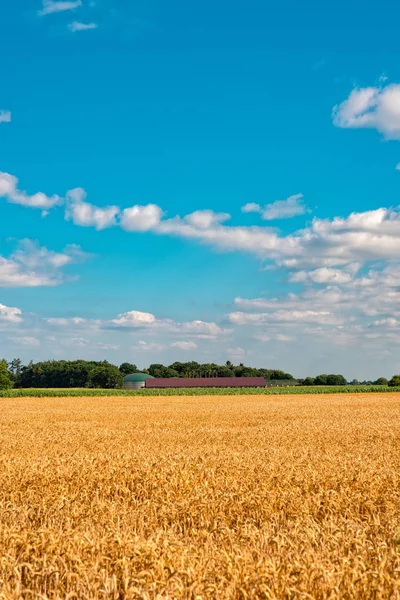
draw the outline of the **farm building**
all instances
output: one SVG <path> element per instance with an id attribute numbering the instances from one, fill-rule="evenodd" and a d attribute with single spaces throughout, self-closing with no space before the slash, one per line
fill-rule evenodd
<path id="1" fill-rule="evenodd" d="M 236 388 L 241 387 L 266 387 L 266 380 L 262 377 L 224 377 L 202 378 L 180 378 L 174 377 L 172 378 L 156 378 L 146 379 L 145 384 L 145 388 L 208 388 L 223 387 L 227 388 L 232 387 Z"/>
<path id="2" fill-rule="evenodd" d="M 143 373 L 134 373 L 124 377 L 124 381 L 123 388 L 126 389 L 139 389 L 144 388 L 147 380 L 153 379 L 153 376 Z"/>

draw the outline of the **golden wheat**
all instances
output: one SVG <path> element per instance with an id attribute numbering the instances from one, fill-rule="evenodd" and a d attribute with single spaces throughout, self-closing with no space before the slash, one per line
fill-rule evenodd
<path id="1" fill-rule="evenodd" d="M 0 598 L 7 599 L 219 599 L 271 598 L 360 599 L 400 599 L 400 394 L 349 395 L 200 397 L 1 399 L 0 431 Z"/>

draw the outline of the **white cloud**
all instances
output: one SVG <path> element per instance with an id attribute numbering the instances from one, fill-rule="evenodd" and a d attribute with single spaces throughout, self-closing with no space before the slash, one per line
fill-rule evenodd
<path id="1" fill-rule="evenodd" d="M 259 333 L 252 335 L 252 338 L 258 341 L 265 343 L 270 341 L 271 340 L 271 336 L 267 334 Z"/>
<path id="2" fill-rule="evenodd" d="M 228 317 L 231 323 L 237 325 L 258 325 L 282 322 L 307 323 L 330 323 L 337 322 L 337 318 L 332 312 L 328 311 L 302 310 L 286 310 L 280 310 L 270 313 L 254 313 L 234 312 L 229 314 Z"/>
<path id="3" fill-rule="evenodd" d="M 132 232 L 133 231 L 142 232 L 152 230 L 159 224 L 163 214 L 162 210 L 157 205 L 151 204 L 144 206 L 137 205 L 123 210 L 121 216 L 120 222 L 122 229 Z"/>
<path id="4" fill-rule="evenodd" d="M 35 347 L 40 346 L 40 342 L 37 338 L 26 336 L 22 336 L 18 337 L 9 337 L 8 339 L 17 345 L 28 346 Z"/>
<path id="5" fill-rule="evenodd" d="M 0 256 L 0 287 L 28 287 L 51 286 L 59 285 L 65 281 L 65 277 L 62 271 L 66 266 L 86 260 L 90 255 L 83 252 L 79 246 L 74 245 L 70 245 L 65 248 L 63 252 L 59 253 L 51 251 L 31 240 L 26 239 L 20 241 L 15 251 L 7 258 Z"/>
<path id="6" fill-rule="evenodd" d="M 307 213 L 307 208 L 304 203 L 302 194 L 297 194 L 292 196 L 291 196 L 285 200 L 278 200 L 271 204 L 262 207 L 258 204 L 254 203 L 249 203 L 242 207 L 242 212 L 247 213 L 259 213 L 264 220 L 273 220 L 289 218 Z"/>
<path id="7" fill-rule="evenodd" d="M 236 298 L 234 304 L 240 310 L 230 314 L 230 321 L 235 325 L 255 326 L 259 329 L 257 335 L 265 335 L 272 339 L 278 339 L 275 334 L 282 335 L 293 335 L 304 340 L 306 346 L 310 340 L 342 345 L 359 343 L 363 345 L 367 339 L 396 340 L 388 335 L 396 327 L 400 317 L 400 266 L 392 264 L 380 271 L 372 269 L 365 273 L 361 272 L 350 281 L 336 285 L 326 284 L 321 288 L 309 287 L 299 294 L 290 293 L 281 298 L 258 298 L 252 299 Z M 375 317 L 374 321 L 370 323 L 370 317 Z M 353 271 L 358 268 L 354 264 Z M 387 329 L 389 333 L 383 333 Z"/>
<path id="8" fill-rule="evenodd" d="M 229 358 L 235 361 L 240 361 L 244 358 L 246 354 L 246 350 L 244 348 L 240 347 L 235 347 L 233 348 L 229 348 L 227 351 Z"/>
<path id="9" fill-rule="evenodd" d="M 396 328 L 400 325 L 400 321 L 399 320 L 392 317 L 388 317 L 390 318 L 380 319 L 382 320 L 377 320 L 371 323 L 370 327 L 379 327 L 388 328 L 393 329 L 391 328 Z"/>
<path id="10" fill-rule="evenodd" d="M 200 320 L 197 320 L 180 324 L 176 324 L 177 329 L 184 333 L 193 334 L 199 339 L 214 339 L 222 335 L 226 335 L 229 331 L 212 322 L 207 322 Z"/>
<path id="11" fill-rule="evenodd" d="M 346 100 L 333 108 L 333 122 L 337 127 L 348 128 L 370 128 L 375 129 L 384 135 L 385 139 L 400 139 L 400 84 L 394 84 L 384 87 L 380 87 L 358 88 L 354 89 Z"/>
<path id="12" fill-rule="evenodd" d="M 76 337 L 69 340 L 63 340 L 63 345 L 70 345 L 74 347 L 84 347 L 91 350 L 95 349 L 117 351 L 121 347 L 117 344 L 113 344 L 105 343 L 87 339 L 80 337 Z"/>
<path id="13" fill-rule="evenodd" d="M 281 234 L 269 227 L 249 226 L 230 226 L 224 223 L 230 216 L 226 213 L 216 213 L 210 210 L 196 211 L 183 217 L 163 218 L 162 208 L 154 204 L 143 206 L 138 205 L 122 210 L 117 206 L 97 207 L 85 201 L 86 195 L 83 189 L 77 188 L 67 193 L 66 218 L 81 226 L 94 227 L 98 230 L 117 225 L 119 220 L 122 228 L 128 231 L 137 232 L 150 230 L 159 235 L 175 236 L 195 240 L 221 250 L 248 252 L 264 260 L 272 261 L 278 266 L 291 270 L 293 280 L 305 280 L 323 283 L 344 283 L 352 278 L 348 266 L 356 262 L 363 263 L 374 260 L 400 260 L 400 213 L 398 208 L 383 208 L 326 219 L 314 218 L 310 226 L 287 235 Z M 39 207 L 45 210 L 62 201 L 58 196 L 48 197 L 41 193 L 31 196 L 17 190 L 17 178 L 2 172 L 0 176 L 0 194 L 12 202 Z M 277 202 L 262 210 L 269 219 L 277 208 Z M 299 196 L 293 196 L 290 204 L 301 200 Z M 344 273 L 339 273 L 345 266 Z M 302 274 L 296 275 L 297 270 Z"/>
<path id="14" fill-rule="evenodd" d="M 6 110 L 0 110 L 0 123 L 10 123 L 11 121 L 12 115 L 10 111 Z"/>
<path id="15" fill-rule="evenodd" d="M 262 208 L 260 204 L 254 203 L 248 203 L 241 208 L 241 209 L 243 213 L 261 213 L 263 209 Z"/>
<path id="16" fill-rule="evenodd" d="M 146 352 L 160 352 L 166 349 L 166 346 L 162 344 L 158 343 L 154 343 L 148 342 L 142 340 L 132 347 L 134 350 L 138 350 Z"/>
<path id="17" fill-rule="evenodd" d="M 190 225 L 196 228 L 206 230 L 213 226 L 217 225 L 230 219 L 231 218 L 230 214 L 226 213 L 216 213 L 211 210 L 198 210 L 190 214 L 185 217 L 185 222 Z"/>
<path id="18" fill-rule="evenodd" d="M 74 327 L 88 324 L 88 321 L 86 319 L 79 317 L 65 318 L 61 318 L 55 317 L 57 318 L 45 318 L 44 321 L 51 325 L 58 327 Z"/>
<path id="19" fill-rule="evenodd" d="M 47 211 L 57 205 L 62 204 L 62 200 L 57 194 L 50 197 L 41 192 L 36 193 L 33 195 L 29 195 L 24 191 L 20 191 L 18 188 L 18 179 L 8 173 L 0 172 L 0 197 L 4 197 L 9 202 L 29 207 L 42 209 L 43 211 Z"/>
<path id="20" fill-rule="evenodd" d="M 67 202 L 65 216 L 66 220 L 71 220 L 74 224 L 85 227 L 93 227 L 97 230 L 100 230 L 117 225 L 116 218 L 121 210 L 116 206 L 110 206 L 102 208 L 97 207 L 89 203 L 85 202 L 86 194 L 85 190 L 81 188 L 76 188 L 67 192 L 66 196 Z"/>
<path id="21" fill-rule="evenodd" d="M 43 0 L 42 4 L 43 8 L 37 12 L 39 16 L 44 16 L 50 14 L 72 10 L 73 10 L 82 6 L 82 0 L 62 0 L 58 1 L 54 0 Z"/>
<path id="22" fill-rule="evenodd" d="M 292 336 L 282 333 L 271 332 L 271 334 L 258 333 L 253 335 L 252 338 L 263 343 L 274 341 L 285 342 L 294 341 L 296 338 Z"/>
<path id="23" fill-rule="evenodd" d="M 3 257 L 0 257 L 0 287 L 34 287 L 54 285 L 49 275 L 26 271 L 19 263 L 11 259 L 7 259 Z"/>
<path id="24" fill-rule="evenodd" d="M 291 276 L 290 281 L 295 282 L 305 282 L 309 281 L 321 284 L 325 284 L 329 283 L 336 284 L 343 284 L 351 282 L 354 277 L 353 273 L 343 270 L 324 267 L 310 271 L 299 271 Z"/>
<path id="25" fill-rule="evenodd" d="M 21 309 L 14 307 L 10 307 L 0 304 L 0 321 L 4 321 L 10 323 L 20 323 L 22 320 L 22 313 Z"/>
<path id="26" fill-rule="evenodd" d="M 280 334 L 278 333 L 275 337 L 276 340 L 282 342 L 288 342 L 295 341 L 296 339 L 295 337 L 284 334 Z"/>
<path id="27" fill-rule="evenodd" d="M 117 327 L 137 329 L 145 328 L 154 330 L 158 332 L 187 334 L 195 337 L 199 339 L 215 339 L 219 336 L 227 334 L 229 331 L 212 322 L 206 322 L 201 320 L 197 320 L 190 322 L 179 323 L 171 319 L 159 319 L 154 314 L 150 313 L 133 310 L 125 313 L 119 314 L 116 318 L 109 321 L 109 323 Z"/>
<path id="28" fill-rule="evenodd" d="M 187 341 L 177 341 L 173 343 L 172 342 L 171 346 L 185 351 L 189 351 L 194 350 L 197 348 L 197 344 L 195 342 Z"/>
<path id="29" fill-rule="evenodd" d="M 120 346 L 121 345 L 115 344 L 111 344 L 99 342 L 97 344 L 97 348 L 101 349 L 102 350 L 110 350 L 115 351 L 119 350 Z"/>
<path id="30" fill-rule="evenodd" d="M 135 328 L 152 326 L 156 324 L 157 320 L 155 316 L 150 313 L 133 310 L 125 313 L 119 314 L 116 318 L 111 320 L 111 324 L 112 323 L 118 326 L 129 327 Z"/>
<path id="31" fill-rule="evenodd" d="M 264 256 L 270 254 L 272 256 L 279 256 L 280 246 L 282 242 L 276 233 L 272 232 L 270 228 L 237 226 L 226 226 L 220 223 L 216 222 L 208 228 L 194 226 L 191 220 L 191 214 L 183 218 L 177 217 L 161 221 L 155 232 L 166 235 L 174 235 L 185 238 L 194 239 L 221 249 L 237 251 L 247 251 L 260 256 Z"/>
<path id="32" fill-rule="evenodd" d="M 97 29 L 98 25 L 95 23 L 87 23 L 87 24 L 75 21 L 74 22 L 68 25 L 68 29 L 72 32 L 74 33 L 76 32 L 90 30 Z"/>

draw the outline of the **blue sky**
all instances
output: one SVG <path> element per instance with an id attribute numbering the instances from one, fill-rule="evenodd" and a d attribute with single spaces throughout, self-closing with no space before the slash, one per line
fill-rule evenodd
<path id="1" fill-rule="evenodd" d="M 400 176 L 400 77 L 397 25 L 400 9 L 388 2 L 375 4 L 337 2 L 334 7 L 315 2 L 198 3 L 113 0 L 22 0 L 3 11 L 0 28 L 3 61 L 0 82 L 0 350 L 6 358 L 105 358 L 116 363 L 128 360 L 143 366 L 153 362 L 229 360 L 290 371 L 299 377 L 327 371 L 361 379 L 396 373 L 400 325 L 400 215 L 397 207 Z"/>

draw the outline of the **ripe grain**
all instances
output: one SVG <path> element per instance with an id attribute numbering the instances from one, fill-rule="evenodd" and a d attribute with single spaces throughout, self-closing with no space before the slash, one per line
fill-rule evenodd
<path id="1" fill-rule="evenodd" d="M 343 395 L 158 397 L 13 398 L 0 400 L 0 598 L 7 599 L 213 599 L 282 598 L 349 599 L 400 599 L 400 393 Z"/>

